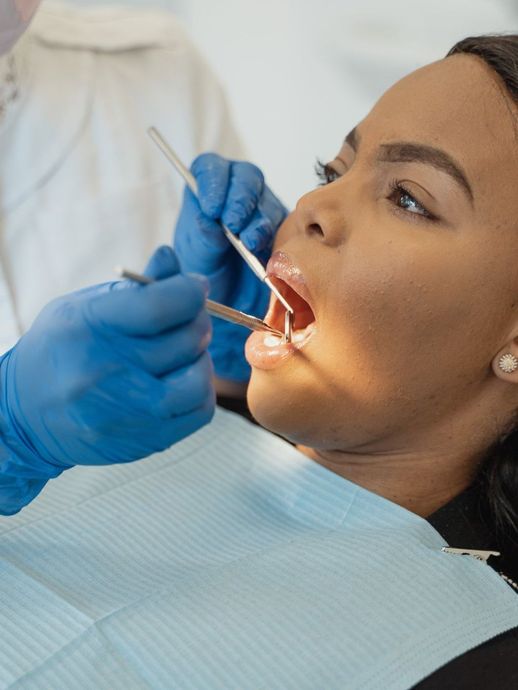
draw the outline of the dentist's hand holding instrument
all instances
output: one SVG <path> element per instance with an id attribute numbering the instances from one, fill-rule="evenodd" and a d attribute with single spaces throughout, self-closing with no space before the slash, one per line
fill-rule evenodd
<path id="1" fill-rule="evenodd" d="M 268 259 L 276 232 L 287 215 L 287 210 L 265 184 L 263 175 L 257 167 L 247 162 L 231 161 L 210 152 L 198 157 L 192 165 L 191 172 L 197 185 L 197 198 L 187 186 L 174 237 L 174 247 L 184 270 L 207 275 L 210 285 L 209 298 L 246 313 L 261 316 L 266 312 L 272 286 L 259 279 L 257 271 L 252 271 L 247 263 L 225 235 L 222 223 L 240 239 L 247 249 L 264 262 Z M 219 319 L 213 319 L 213 337 L 209 350 L 213 360 L 216 373 L 220 378 L 245 383 L 251 373 L 244 356 L 244 343 L 248 335 L 245 329 Z"/>
<path id="2" fill-rule="evenodd" d="M 42 311 L 28 332 L 0 360 L 0 515 L 13 514 L 32 500 L 49 480 L 73 465 L 100 465 L 133 461 L 169 447 L 209 422 L 214 410 L 213 370 L 207 348 L 211 335 L 210 319 L 205 308 L 207 288 L 205 278 L 181 274 L 178 260 L 171 247 L 162 247 L 155 252 L 145 272 L 152 284 L 143 286 L 127 281 L 94 286 L 55 300 Z"/>

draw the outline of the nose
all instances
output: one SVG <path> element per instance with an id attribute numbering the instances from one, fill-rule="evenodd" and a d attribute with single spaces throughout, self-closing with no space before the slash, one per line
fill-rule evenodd
<path id="1" fill-rule="evenodd" d="M 330 194 L 328 188 L 320 187 L 306 194 L 300 198 L 293 213 L 299 232 L 303 232 L 306 236 L 328 246 L 337 247 L 345 240 L 346 230 L 343 217 L 339 213 L 333 198 L 335 194 Z"/>

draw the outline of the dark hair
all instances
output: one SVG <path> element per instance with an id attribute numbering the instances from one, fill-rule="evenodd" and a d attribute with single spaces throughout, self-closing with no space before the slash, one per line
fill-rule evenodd
<path id="1" fill-rule="evenodd" d="M 458 54 L 468 54 L 478 56 L 498 74 L 512 98 L 518 103 L 518 34 L 504 34 L 502 35 L 487 35 L 466 38 L 456 43 L 448 53 L 446 57 Z"/>
<path id="2" fill-rule="evenodd" d="M 481 467 L 479 478 L 481 485 L 482 512 L 488 517 L 492 525 L 501 536 L 518 544 L 518 410 L 508 432 L 502 436 L 486 451 Z M 457 43 L 448 53 L 447 57 L 457 54 L 468 54 L 477 56 L 493 69 L 503 82 L 504 88 L 518 105 L 518 34 L 510 35 L 486 35 L 466 38 Z"/>

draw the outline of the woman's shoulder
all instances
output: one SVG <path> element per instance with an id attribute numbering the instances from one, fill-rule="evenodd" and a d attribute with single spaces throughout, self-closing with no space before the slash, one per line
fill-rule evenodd
<path id="1" fill-rule="evenodd" d="M 514 541 L 500 534 L 484 506 L 483 485 L 476 481 L 474 484 L 428 518 L 429 522 L 451 546 L 460 548 L 499 552 L 500 556 L 491 556 L 488 560 L 488 567 L 492 567 L 518 595 L 518 548 Z M 450 662 L 417 685 L 415 690 L 513 690 L 518 689 L 518 628 L 514 628 L 476 647 Z"/>
<path id="2" fill-rule="evenodd" d="M 515 540 L 498 529 L 484 500 L 484 486 L 482 482 L 477 480 L 467 489 L 427 518 L 428 522 L 441 534 L 450 547 L 465 549 L 498 552 L 499 556 L 489 556 L 488 565 L 501 575 L 510 586 L 518 593 L 518 545 Z"/>
<path id="3" fill-rule="evenodd" d="M 414 690 L 515 690 L 518 686 L 518 628 L 514 628 L 473 649 L 450 662 L 414 687 Z"/>

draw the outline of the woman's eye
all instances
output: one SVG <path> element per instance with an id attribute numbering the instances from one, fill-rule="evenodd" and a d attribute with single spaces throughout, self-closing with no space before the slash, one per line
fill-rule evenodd
<path id="1" fill-rule="evenodd" d="M 422 216 L 429 219 L 434 219 L 434 217 L 409 191 L 399 182 L 394 182 L 391 186 L 391 192 L 388 199 L 398 207 L 410 213 Z"/>
<path id="2" fill-rule="evenodd" d="M 340 175 L 333 167 L 328 164 L 324 164 L 318 159 L 315 165 L 315 172 L 319 181 L 319 184 L 322 185 L 328 184 L 334 181 L 340 177 Z"/>

